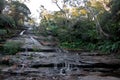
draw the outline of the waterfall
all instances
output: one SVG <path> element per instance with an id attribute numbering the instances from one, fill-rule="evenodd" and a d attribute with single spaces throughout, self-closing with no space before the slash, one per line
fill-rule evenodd
<path id="1" fill-rule="evenodd" d="M 56 71 L 57 67 L 57 63 L 54 63 L 54 68 Z"/>
<path id="2" fill-rule="evenodd" d="M 34 44 L 39 45 L 41 44 L 35 39 L 31 36 L 30 37 L 30 38 L 33 42 Z"/>
<path id="3" fill-rule="evenodd" d="M 66 73 L 66 71 L 63 67 L 61 70 L 60 68 L 60 73 L 61 75 L 65 75 Z"/>
<path id="4" fill-rule="evenodd" d="M 55 71 L 58 67 L 58 64 L 57 66 L 58 62 L 56 62 L 55 61 L 54 66 Z M 55 56 L 55 60 L 59 60 L 56 58 Z"/>
<path id="5" fill-rule="evenodd" d="M 23 35 L 25 31 L 24 29 L 19 35 Z"/>
<path id="6" fill-rule="evenodd" d="M 25 64 L 21 64 L 22 66 L 21 65 L 21 70 L 23 70 L 24 69 L 26 65 Z"/>

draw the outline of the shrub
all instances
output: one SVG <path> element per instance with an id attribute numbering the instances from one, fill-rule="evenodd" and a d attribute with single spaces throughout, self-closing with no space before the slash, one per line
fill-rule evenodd
<path id="1" fill-rule="evenodd" d="M 22 44 L 21 42 L 11 41 L 9 41 L 5 43 L 3 47 L 4 47 L 4 52 L 10 55 L 14 55 L 15 54 L 19 51 Z"/>
<path id="2" fill-rule="evenodd" d="M 0 36 L 2 36 L 6 34 L 7 34 L 7 30 L 3 29 L 0 29 Z"/>
<path id="3" fill-rule="evenodd" d="M 100 45 L 99 43 L 98 50 L 99 50 L 106 53 L 117 52 L 119 50 L 120 46 L 118 45 L 120 45 L 120 41 L 115 42 L 109 41 L 106 41 L 102 42 Z"/>
<path id="4" fill-rule="evenodd" d="M 82 49 L 92 51 L 100 51 L 100 52 L 108 54 L 109 53 L 118 52 L 120 48 L 119 44 L 120 46 L 120 41 L 118 41 L 114 42 L 109 40 L 102 41 L 96 42 L 98 43 L 86 42 L 81 40 L 81 41 L 72 42 L 72 43 L 67 42 L 63 42 L 59 45 L 63 48 L 74 49 Z"/>
<path id="5" fill-rule="evenodd" d="M 15 28 L 15 20 L 14 22 L 13 18 L 10 17 L 2 14 L 0 14 L 0 28 L 6 28 L 4 27 L 11 28 L 9 27 L 14 28 Z"/>

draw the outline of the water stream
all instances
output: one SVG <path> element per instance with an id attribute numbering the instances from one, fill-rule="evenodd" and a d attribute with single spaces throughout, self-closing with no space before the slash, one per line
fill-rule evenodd
<path id="1" fill-rule="evenodd" d="M 30 38 L 32 41 L 34 45 L 38 46 L 42 46 L 38 41 L 31 36 L 30 37 Z"/>
<path id="2" fill-rule="evenodd" d="M 69 52 L 62 49 L 58 47 L 56 47 L 56 52 L 54 52 L 58 55 L 55 55 L 54 59 L 55 59 L 52 64 L 54 65 L 52 67 L 53 71 L 54 73 L 57 73 L 55 72 L 54 71 L 57 71 L 58 74 L 59 73 L 61 75 L 66 75 L 67 73 L 67 75 L 73 72 L 71 71 L 75 68 L 77 69 L 78 70 L 80 69 L 77 67 L 74 67 L 74 65 L 72 62 L 71 64 L 71 59 L 73 59 L 74 63 L 77 64 L 81 63 L 79 62 L 80 58 L 79 60 L 79 54 L 78 53 L 73 55 L 69 55 Z M 36 47 L 34 48 L 45 47 L 41 44 L 39 44 L 41 43 L 34 38 L 34 37 L 29 35 L 29 37 L 27 38 L 25 38 L 25 44 L 29 44 L 29 42 L 33 44 L 30 44 L 30 47 L 32 45 Z M 21 69 L 22 71 L 25 67 L 25 63 L 26 64 L 24 60 L 23 61 Z M 25 53 L 29 53 L 27 46 L 26 48 L 25 46 Z M 25 34 L 23 33 L 27 30 L 23 30 L 20 34 L 21 36 Z M 51 57 L 48 56 L 43 56 L 40 58 L 44 57 L 48 57 L 46 59 L 50 60 L 48 59 Z M 42 62 L 40 67 L 41 69 L 41 66 L 45 64 L 44 63 L 42 64 Z M 51 66 L 47 66 L 47 68 L 50 68 Z M 46 55 L 48 53 L 44 54 Z M 75 57 L 70 57 L 73 56 Z M 34 55 L 36 55 L 35 53 Z M 29 40 L 31 41 L 28 41 Z"/>
<path id="3" fill-rule="evenodd" d="M 26 30 L 24 30 L 18 35 L 22 36 Z"/>
<path id="4" fill-rule="evenodd" d="M 19 70 L 20 71 L 24 71 L 24 69 L 29 68 L 30 68 L 30 69 L 27 74 L 31 73 L 35 75 L 42 74 L 46 76 L 53 75 L 62 76 L 60 75 L 65 76 L 66 76 L 66 75 L 70 77 L 72 73 L 75 73 L 72 71 L 78 71 L 78 72 L 79 73 L 74 75 L 79 75 L 83 73 L 79 71 L 82 69 L 82 68 L 75 65 L 82 64 L 80 61 L 81 59 L 80 60 L 80 55 L 78 53 L 74 54 L 70 54 L 69 52 L 62 49 L 58 47 L 55 48 L 55 52 L 35 52 L 35 50 L 32 54 L 29 50 L 28 47 L 25 47 L 25 51 L 22 53 L 27 55 L 23 56 L 21 56 L 19 57 L 21 61 L 21 66 Z M 35 39 L 32 35 L 30 35 L 23 39 L 25 39 L 25 44 L 29 44 L 27 45 L 30 46 L 32 45 L 38 48 L 40 47 L 41 48 L 45 47 L 46 49 L 46 47 L 41 44 L 40 43 L 39 41 Z M 20 36 L 24 35 L 24 34 L 26 30 L 24 30 L 19 34 Z M 36 66 L 38 67 L 31 67 L 31 65 Z M 72 80 L 70 79 L 65 79 L 68 80 Z M 34 71 L 34 69 L 36 70 L 38 71 Z M 88 65 L 86 64 L 85 64 L 86 66 Z M 30 67 L 29 65 L 30 63 Z M 19 74 L 21 73 L 17 73 Z M 20 76 L 22 75 L 18 75 Z M 41 78 L 40 80 L 42 80 Z M 74 80 L 76 80 L 75 78 Z M 92 68 L 91 69 L 92 71 Z"/>

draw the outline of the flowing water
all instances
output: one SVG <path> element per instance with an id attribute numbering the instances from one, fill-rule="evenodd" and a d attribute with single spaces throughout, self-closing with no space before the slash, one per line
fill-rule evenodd
<path id="1" fill-rule="evenodd" d="M 26 30 L 24 30 L 18 35 L 21 35 L 22 36 Z"/>
<path id="2" fill-rule="evenodd" d="M 21 66 L 16 69 L 4 70 L 3 71 L 5 75 L 9 74 L 8 75 L 4 80 L 115 80 L 120 80 L 120 79 L 115 78 L 111 78 L 110 74 L 108 77 L 110 76 L 110 77 L 110 79 L 109 78 L 101 77 L 100 75 L 103 75 L 106 70 L 106 73 L 107 75 L 111 69 L 108 68 L 109 67 L 104 68 L 105 66 L 100 63 L 98 65 L 97 63 L 92 61 L 91 62 L 88 60 L 91 60 L 95 57 L 89 58 L 92 56 L 82 56 L 78 53 L 71 53 L 58 47 L 52 48 L 54 47 L 43 46 L 45 45 L 40 44 L 40 42 L 31 35 L 29 34 L 27 34 L 28 36 L 24 38 L 25 42 L 24 41 L 25 47 L 24 46 L 25 50 L 24 52 L 21 52 L 15 56 L 14 55 L 11 59 L 12 62 L 17 64 Z M 42 50 L 40 51 L 35 52 L 35 50 L 31 51 L 29 51 L 29 48 L 33 49 L 34 48 L 40 49 L 45 49 L 44 53 Z M 24 30 L 19 34 L 21 38 L 21 36 L 26 35 L 26 34 L 24 34 L 26 30 Z M 47 51 L 45 50 L 49 49 L 51 48 L 55 49 L 54 52 Z M 107 57 L 106 61 L 108 59 Z M 100 77 L 100 79 L 98 78 Z M 84 57 L 86 58 L 83 58 Z M 107 70 L 108 69 L 108 72 Z"/>

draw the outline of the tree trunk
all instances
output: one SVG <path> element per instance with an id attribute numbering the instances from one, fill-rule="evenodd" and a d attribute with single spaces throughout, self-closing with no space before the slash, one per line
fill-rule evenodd
<path id="1" fill-rule="evenodd" d="M 105 33 L 102 28 L 97 17 L 94 13 L 92 9 L 90 9 L 86 4 L 85 7 L 89 12 L 90 10 L 90 13 L 94 19 L 96 25 L 96 29 L 97 31 L 100 35 L 101 36 L 109 37 L 109 34 Z"/>

